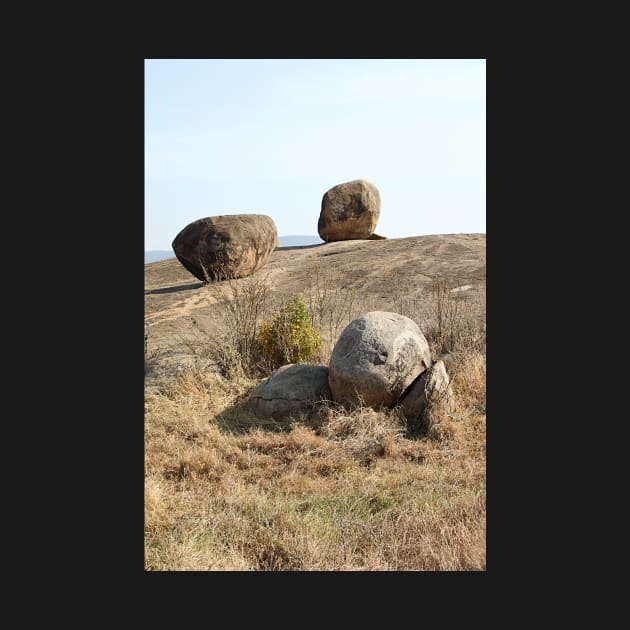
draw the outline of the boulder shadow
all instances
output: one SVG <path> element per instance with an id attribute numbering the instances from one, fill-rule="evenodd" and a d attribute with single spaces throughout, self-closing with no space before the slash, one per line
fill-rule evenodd
<path id="1" fill-rule="evenodd" d="M 320 429 L 327 417 L 329 400 L 314 404 L 313 412 L 309 414 L 298 414 L 294 417 L 287 418 L 282 420 L 276 420 L 270 417 L 263 417 L 255 415 L 249 406 L 251 392 L 254 390 L 254 386 L 240 396 L 238 400 L 214 416 L 212 420 L 223 432 L 235 435 L 242 435 L 253 429 L 260 429 L 274 433 L 285 432 L 290 432 L 294 423 L 302 424 L 316 430 Z"/>
<path id="2" fill-rule="evenodd" d="M 243 397 L 216 415 L 213 420 L 223 432 L 235 435 L 241 435 L 247 433 L 251 429 L 261 429 L 272 432 L 287 432 L 291 430 L 290 422 L 284 421 L 285 422 L 277 421 L 271 418 L 261 418 L 253 414 L 249 407 L 249 394 L 252 392 L 247 392 Z"/>
<path id="3" fill-rule="evenodd" d="M 157 294 L 165 294 L 196 289 L 205 286 L 203 282 L 199 281 L 199 282 L 182 285 L 178 285 L 157 289 L 150 290 L 146 290 L 144 294 L 146 295 Z"/>

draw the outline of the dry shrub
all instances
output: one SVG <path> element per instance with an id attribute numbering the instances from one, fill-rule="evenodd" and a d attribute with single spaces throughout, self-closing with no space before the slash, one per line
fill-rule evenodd
<path id="1" fill-rule="evenodd" d="M 322 345 L 322 340 L 318 330 L 313 324 L 302 295 L 296 293 L 282 306 L 274 308 L 270 298 L 268 276 L 257 276 L 236 280 L 227 278 L 224 282 L 228 293 L 220 298 L 220 309 L 210 332 L 192 317 L 193 328 L 196 334 L 192 340 L 181 340 L 195 357 L 208 358 L 225 378 L 247 377 L 265 377 L 282 365 L 320 359 L 319 352 Z"/>
<path id="2" fill-rule="evenodd" d="M 484 353 L 470 351 L 462 356 L 451 374 L 451 397 L 438 396 L 429 401 L 425 412 L 426 422 L 425 429 L 429 437 L 442 441 L 447 441 L 453 437 L 469 419 L 482 416 L 485 420 L 486 406 L 486 357 Z"/>
<path id="3" fill-rule="evenodd" d="M 324 339 L 324 345 L 322 353 L 322 360 L 327 363 L 338 336 L 352 319 L 356 310 L 357 294 L 354 288 L 345 286 L 336 275 L 334 269 L 318 266 L 306 277 L 304 292 L 313 324 L 321 333 Z"/>
<path id="4" fill-rule="evenodd" d="M 203 327 L 196 319 L 192 318 L 193 327 L 197 334 L 192 341 L 186 341 L 185 344 L 194 355 L 210 359 L 222 375 L 227 378 L 260 376 L 261 372 L 261 356 L 257 338 L 259 323 L 270 309 L 268 276 L 255 275 L 240 279 L 225 278 L 223 281 L 227 288 L 227 294 L 219 298 L 220 306 L 218 319 L 213 323 L 212 333 Z"/>
<path id="5" fill-rule="evenodd" d="M 268 306 L 269 290 L 268 275 L 249 277 L 238 281 L 228 280 L 231 295 L 229 299 L 224 300 L 224 304 L 228 317 L 228 322 L 238 354 L 249 362 L 254 362 L 256 358 L 256 339 L 259 323 L 266 313 Z"/>
<path id="6" fill-rule="evenodd" d="M 461 280 L 444 276 L 436 276 L 431 284 L 428 316 L 425 321 L 423 331 L 432 349 L 434 356 L 438 356 L 444 353 L 450 353 L 459 354 L 472 351 L 481 351 L 485 353 L 485 290 L 478 290 L 471 296 L 457 290 L 461 285 Z"/>
<path id="7" fill-rule="evenodd" d="M 465 281 L 458 277 L 445 274 L 440 274 L 432 277 L 431 281 L 420 296 L 409 297 L 405 291 L 396 288 L 392 291 L 389 304 L 377 307 L 399 313 L 415 321 L 426 338 L 431 348 L 434 360 L 447 353 L 452 360 L 458 360 L 459 356 L 471 351 L 485 352 L 486 335 L 485 318 L 486 314 L 485 287 L 466 287 Z"/>

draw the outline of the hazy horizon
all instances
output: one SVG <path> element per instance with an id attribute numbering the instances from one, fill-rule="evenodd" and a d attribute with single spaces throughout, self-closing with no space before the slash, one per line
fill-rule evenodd
<path id="1" fill-rule="evenodd" d="M 455 233 L 485 233 L 485 59 L 452 60 L 377 59 L 303 60 L 149 60 L 145 60 L 145 251 L 168 251 L 176 234 L 189 223 L 201 217 L 243 213 L 267 214 L 275 221 L 279 235 L 316 236 L 322 196 L 332 186 L 355 179 L 366 179 L 376 185 L 381 195 L 381 214 L 375 232 L 390 238 Z"/>

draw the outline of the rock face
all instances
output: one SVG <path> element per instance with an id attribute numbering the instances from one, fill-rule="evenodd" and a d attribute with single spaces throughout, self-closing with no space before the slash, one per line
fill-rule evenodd
<path id="1" fill-rule="evenodd" d="M 400 403 L 400 409 L 407 420 L 412 421 L 423 420 L 424 413 L 428 402 L 434 400 L 439 396 L 445 396 L 447 401 L 452 401 L 452 390 L 450 384 L 450 380 L 443 361 L 439 360 L 434 363 L 428 370 L 424 372 L 410 388 Z"/>
<path id="2" fill-rule="evenodd" d="M 344 405 L 357 405 L 360 396 L 366 404 L 376 409 L 382 406 L 394 406 L 414 380 L 432 364 L 429 346 L 423 334 L 414 321 L 397 313 L 374 311 L 365 314 L 351 322 L 341 334 L 333 350 L 329 366 L 329 382 L 334 401 Z"/>
<path id="3" fill-rule="evenodd" d="M 328 381 L 328 368 L 324 366 L 297 364 L 289 364 L 279 368 L 269 377 L 257 385 L 250 396 L 249 407 L 256 416 L 263 418 L 272 418 L 279 421 L 299 418 L 302 413 L 309 418 L 313 411 L 313 403 L 322 399 L 331 400 L 331 393 Z"/>
<path id="4" fill-rule="evenodd" d="M 256 214 L 239 214 L 237 215 L 225 215 L 203 218 L 189 224 L 178 233 L 172 244 L 173 251 L 181 264 L 196 277 L 204 282 L 243 277 L 250 275 L 265 265 L 279 241 L 275 223 L 269 216 Z"/>
<path id="5" fill-rule="evenodd" d="M 380 197 L 378 189 L 371 183 L 364 180 L 354 180 L 333 187 L 325 193 L 322 199 L 321 210 L 318 225 L 319 236 L 326 242 L 343 240 L 362 239 L 369 239 L 373 234 L 380 215 Z"/>

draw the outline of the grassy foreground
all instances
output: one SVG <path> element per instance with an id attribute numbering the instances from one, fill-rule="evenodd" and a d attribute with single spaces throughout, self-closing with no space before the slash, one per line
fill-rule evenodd
<path id="1" fill-rule="evenodd" d="M 249 414 L 244 401 L 258 380 L 242 372 L 228 376 L 197 363 L 145 395 L 145 569 L 152 570 L 486 570 L 486 352 L 466 336 L 451 334 L 456 346 L 448 348 L 446 333 L 462 331 L 462 318 L 452 319 L 447 330 L 442 312 L 436 326 L 422 326 L 435 354 L 451 349 L 454 358 L 449 365 L 455 404 L 447 408 L 438 401 L 432 406 L 428 424 L 419 432 L 410 430 L 395 410 L 377 411 L 363 407 L 350 412 L 332 405 L 322 405 L 316 426 L 264 424 Z M 442 292 L 440 309 L 452 308 L 450 293 Z"/>

